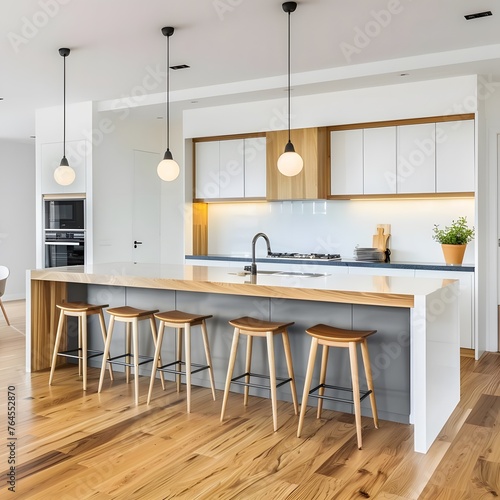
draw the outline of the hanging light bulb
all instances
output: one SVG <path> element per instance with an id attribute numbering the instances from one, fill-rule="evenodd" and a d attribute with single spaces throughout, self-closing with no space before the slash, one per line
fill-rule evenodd
<path id="1" fill-rule="evenodd" d="M 303 165 L 303 159 L 295 150 L 290 138 L 290 127 L 291 105 L 291 100 L 290 95 L 291 91 L 290 78 L 291 73 L 290 54 L 290 14 L 296 10 L 297 4 L 296 2 L 284 2 L 282 5 L 283 11 L 288 14 L 288 142 L 285 147 L 284 153 L 279 158 L 277 164 L 278 169 L 284 176 L 294 176 L 301 172 Z"/>
<path id="2" fill-rule="evenodd" d="M 169 73 L 170 69 L 169 52 L 169 40 L 174 32 L 174 27 L 164 27 L 162 30 L 163 35 L 167 37 L 167 61 L 166 84 L 166 99 L 167 131 L 167 148 L 164 154 L 163 160 L 158 164 L 157 171 L 159 177 L 165 181 L 172 181 L 176 179 L 180 172 L 180 168 L 176 161 L 175 161 L 169 148 L 170 125 L 169 122 L 170 115 L 169 110 Z"/>
<path id="3" fill-rule="evenodd" d="M 54 172 L 54 178 L 57 183 L 63 186 L 67 186 L 73 183 L 76 177 L 74 169 L 70 166 L 66 157 L 66 151 L 65 147 L 66 137 L 66 58 L 70 53 L 70 48 L 59 48 L 59 54 L 63 57 L 64 65 L 63 90 L 63 156 L 59 165 Z"/>

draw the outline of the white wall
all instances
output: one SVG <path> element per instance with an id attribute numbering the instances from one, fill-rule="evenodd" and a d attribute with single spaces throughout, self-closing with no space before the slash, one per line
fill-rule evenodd
<path id="1" fill-rule="evenodd" d="M 292 114 L 291 121 L 292 128 L 300 128 L 421 117 L 476 112 L 476 75 L 461 77 L 345 91 L 292 98 L 291 107 Z M 287 104 L 285 96 L 280 99 L 189 110 L 184 111 L 184 138 L 287 129 Z"/>
<path id="2" fill-rule="evenodd" d="M 0 264 L 9 267 L 11 273 L 7 283 L 5 294 L 3 301 L 22 299 L 26 297 L 26 270 L 35 268 L 35 145 L 25 143 L 0 140 Z"/>
<path id="3" fill-rule="evenodd" d="M 112 112 L 94 112 L 94 128 L 105 132 L 101 134 L 95 133 L 99 140 L 95 140 L 93 146 L 93 174 L 92 187 L 94 262 L 131 261 L 133 197 L 134 188 L 133 183 L 134 150 L 139 150 L 157 153 L 162 159 L 165 147 L 165 121 L 157 119 L 155 114 L 132 109 L 126 109 Z M 182 159 L 182 127 L 175 124 L 180 122 L 180 114 L 171 113 L 170 148 L 181 168 L 181 173 L 178 179 L 172 182 L 164 182 L 158 177 L 158 194 L 161 198 L 160 263 L 183 263 L 184 257 L 183 222 L 182 215 L 184 200 L 184 171 Z M 156 164 L 152 166 L 156 171 Z"/>
<path id="4" fill-rule="evenodd" d="M 441 246 L 432 239 L 432 225 L 438 224 L 443 227 L 459 216 L 466 216 L 472 225 L 474 221 L 474 199 L 442 200 L 388 200 L 364 201 L 344 200 L 277 202 L 267 203 L 213 204 L 209 206 L 209 254 L 224 254 L 249 255 L 251 251 L 251 240 L 256 233 L 262 231 L 270 237 L 273 252 L 296 252 L 340 253 L 343 258 L 353 258 L 354 246 L 371 247 L 377 224 L 391 224 L 391 236 L 388 245 L 392 252 L 391 259 L 395 262 L 411 262 L 444 263 Z M 473 242 L 468 245 L 464 259 L 465 264 L 474 264 L 475 246 Z M 257 254 L 265 254 L 265 245 L 258 246 Z"/>

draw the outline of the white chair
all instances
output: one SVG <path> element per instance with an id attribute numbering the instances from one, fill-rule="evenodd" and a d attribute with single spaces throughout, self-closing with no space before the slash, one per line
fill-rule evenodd
<path id="1" fill-rule="evenodd" d="M 10 272 L 8 268 L 4 266 L 0 266 L 0 307 L 7 323 L 10 327 L 10 323 L 4 307 L 1 298 L 4 294 L 5 290 L 6 282 Z"/>

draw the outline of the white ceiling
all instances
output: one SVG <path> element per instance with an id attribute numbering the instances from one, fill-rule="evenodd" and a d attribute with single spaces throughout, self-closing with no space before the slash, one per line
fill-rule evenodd
<path id="1" fill-rule="evenodd" d="M 100 109 L 109 109 L 112 100 L 146 92 L 151 96 L 131 99 L 135 105 L 161 102 L 165 95 L 165 80 L 146 76 L 165 67 L 166 42 L 160 27 L 175 26 L 175 33 L 170 40 L 171 65 L 186 63 L 191 69 L 170 72 L 171 99 L 175 106 L 198 106 L 283 96 L 287 69 L 286 48 L 287 16 L 277 0 L 3 0 L 0 21 L 0 98 L 0 139 L 27 140 L 34 134 L 34 109 L 62 104 L 63 61 L 57 48 L 70 47 L 71 53 L 67 60 L 67 102 L 100 101 Z M 300 0 L 296 12 L 292 14 L 292 84 L 294 95 L 475 73 L 500 81 L 500 12 L 495 12 L 495 0 Z M 492 17 L 466 21 L 463 15 L 487 10 L 494 12 Z M 346 51 L 354 50 L 347 58 Z"/>

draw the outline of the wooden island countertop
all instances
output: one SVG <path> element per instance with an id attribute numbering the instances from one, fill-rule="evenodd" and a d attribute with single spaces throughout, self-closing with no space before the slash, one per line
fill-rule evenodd
<path id="1" fill-rule="evenodd" d="M 242 275 L 232 268 L 202 266 L 119 263 L 108 263 L 83 266 L 75 266 L 32 270 L 30 276 L 31 280 L 67 283 L 77 283 L 197 292 L 317 301 L 413 308 L 415 296 L 424 296 L 444 288 L 454 280 L 405 277 L 330 274 L 328 273 L 311 277 L 304 273 L 277 272 L 271 275 L 269 270 L 257 275 L 253 281 L 250 275 Z"/>

